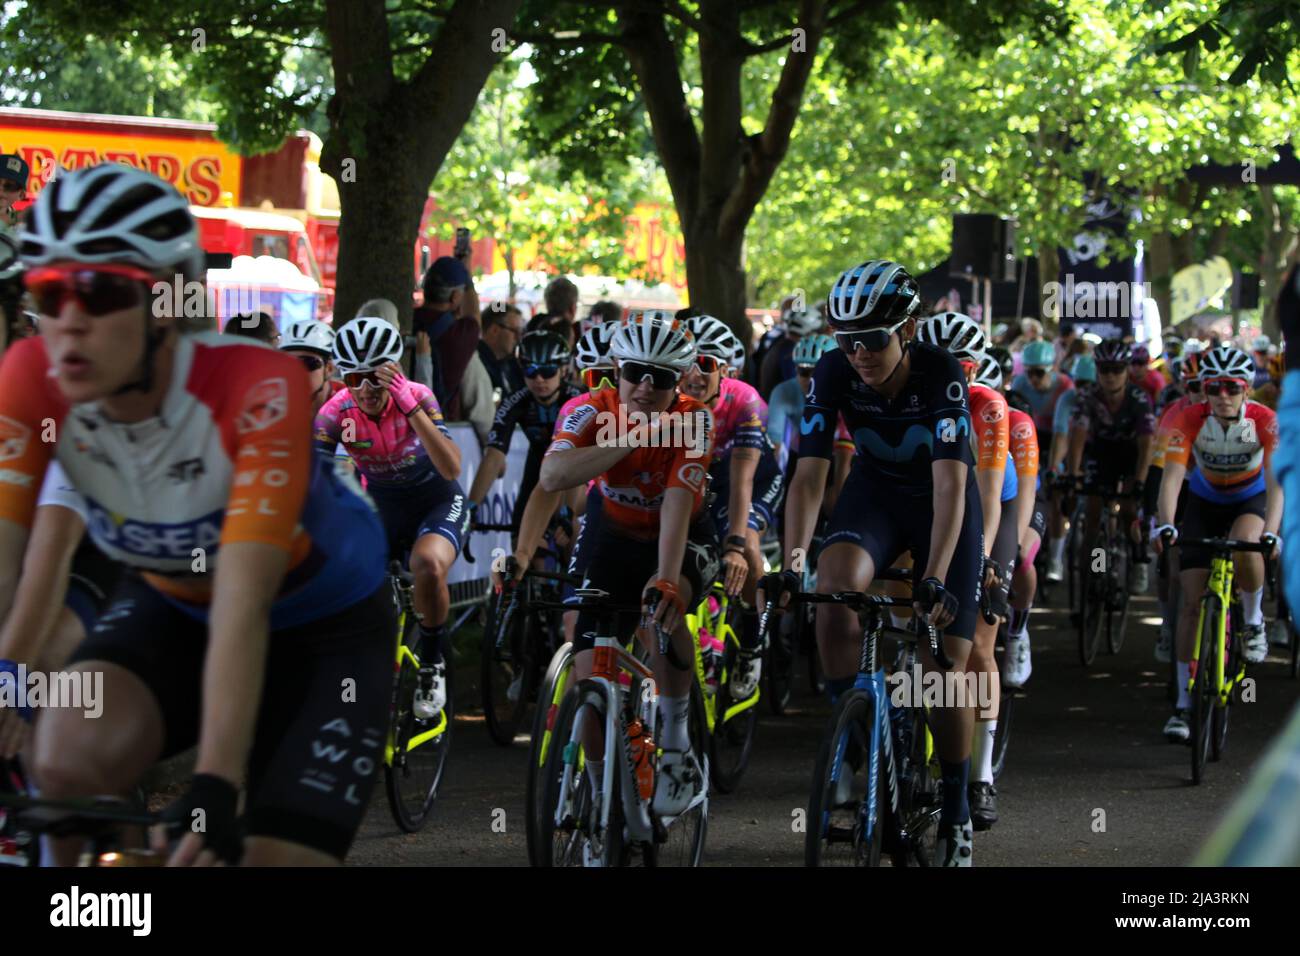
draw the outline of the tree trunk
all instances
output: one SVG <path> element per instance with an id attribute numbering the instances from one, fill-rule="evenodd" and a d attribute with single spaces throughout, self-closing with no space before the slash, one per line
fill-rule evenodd
<path id="1" fill-rule="evenodd" d="M 341 208 L 335 310 L 336 329 L 354 316 L 359 304 L 375 296 L 390 299 L 397 307 L 403 330 L 409 330 L 417 279 L 411 266 L 420 218 L 433 178 L 467 120 L 497 58 L 504 52 L 505 31 L 512 23 L 523 0 L 457 0 L 447 13 L 425 63 L 408 81 L 398 81 L 393 74 L 385 0 L 326 0 L 326 29 L 330 42 L 336 92 L 329 105 L 330 129 L 322 151 L 321 168 L 338 182 Z"/>
<path id="2" fill-rule="evenodd" d="M 1277 313 L 1277 301 L 1281 286 L 1289 270 L 1300 255 L 1300 242 L 1285 210 L 1275 199 L 1272 185 L 1260 185 L 1265 215 L 1265 232 L 1259 267 L 1260 287 L 1259 291 L 1262 331 L 1276 341 L 1281 333 Z"/>
<path id="3" fill-rule="evenodd" d="M 1062 297 L 1065 291 L 1058 288 L 1054 309 L 1045 290 L 1048 283 L 1060 283 L 1060 252 L 1055 243 L 1047 243 L 1039 246 L 1037 257 L 1039 284 L 1039 295 L 1038 314 L 1041 321 L 1055 323 L 1058 327 L 1064 311 Z M 1017 327 L 1022 317 L 1016 316 Z"/>
<path id="4" fill-rule="evenodd" d="M 718 237 L 716 223 L 700 222 L 698 218 L 693 229 L 685 234 L 687 280 L 692 305 L 723 320 L 735 331 L 743 330 L 747 304 L 746 275 L 743 263 L 743 243 L 728 243 Z M 748 336 L 741 339 L 748 345 Z"/>
<path id="5" fill-rule="evenodd" d="M 1145 245 L 1148 266 L 1147 281 L 1151 284 L 1152 296 L 1157 304 L 1163 329 L 1171 329 L 1175 324 L 1171 305 L 1172 253 L 1170 238 L 1167 232 L 1162 231 L 1153 235 Z"/>

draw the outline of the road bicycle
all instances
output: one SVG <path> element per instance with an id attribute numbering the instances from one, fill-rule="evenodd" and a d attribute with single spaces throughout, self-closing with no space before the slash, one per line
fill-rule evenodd
<path id="1" fill-rule="evenodd" d="M 543 811 L 537 837 L 538 864 L 545 866 L 627 866 L 639 860 L 645 866 L 670 865 L 697 866 L 701 863 L 707 830 L 709 799 L 709 762 L 706 724 L 699 686 L 692 682 L 688 720 L 688 738 L 704 772 L 699 791 L 681 814 L 661 817 L 652 806 L 662 752 L 655 742 L 659 737 L 657 697 L 652 670 L 615 636 L 596 636 L 591 675 L 565 691 L 551 729 L 550 754 L 543 769 Z M 608 593 L 598 589 L 578 589 L 579 609 L 597 612 L 599 635 L 610 635 L 618 613 L 641 613 L 641 605 L 621 606 L 610 603 Z M 586 766 L 584 739 L 590 739 L 588 727 L 602 740 L 605 757 L 600 781 L 595 787 Z M 661 654 L 674 662 L 670 634 L 655 626 L 654 630 Z"/>
<path id="2" fill-rule="evenodd" d="M 807 657 L 808 690 L 814 696 L 821 696 L 826 690 L 816 643 L 815 626 L 815 609 L 810 605 L 800 605 L 782 617 L 780 625 L 764 642 L 763 682 L 770 712 L 776 716 L 783 716 L 794 688 L 799 657 Z M 821 539 L 815 535 L 809 549 L 809 559 L 801 570 L 801 591 L 811 592 L 816 590 L 816 559 Z"/>
<path id="3" fill-rule="evenodd" d="M 1231 704 L 1245 675 L 1245 661 L 1240 608 L 1234 588 L 1234 553 L 1253 552 L 1268 556 L 1272 549 L 1271 544 L 1223 538 L 1178 539 L 1176 546 L 1184 549 L 1189 546 L 1208 548 L 1211 552 L 1209 579 L 1200 600 L 1188 685 L 1192 701 L 1191 716 L 1192 782 L 1197 785 L 1203 780 L 1206 763 L 1219 760 L 1226 746 Z M 1173 536 L 1166 531 L 1163 538 L 1167 541 Z"/>
<path id="4" fill-rule="evenodd" d="M 837 604 L 854 609 L 865 618 L 859 671 L 853 686 L 838 699 L 816 758 L 806 822 L 805 861 L 808 866 L 842 865 L 879 866 L 883 852 L 897 865 L 929 865 L 941 804 L 938 763 L 925 709 L 916 705 L 913 694 L 891 695 L 880 659 L 880 643 L 885 636 L 900 640 L 891 671 L 913 681 L 919 670 L 915 631 L 904 631 L 885 624 L 887 609 L 896 606 L 912 607 L 910 600 L 847 591 L 828 594 L 801 592 L 791 596 L 792 603 Z M 933 627 L 920 625 L 934 660 L 945 670 L 953 668 Z M 912 570 L 886 569 L 876 579 L 911 581 Z M 764 609 L 761 627 L 766 632 L 772 601 Z"/>
<path id="5" fill-rule="evenodd" d="M 1129 610 L 1130 597 L 1127 586 L 1127 573 L 1131 558 L 1132 545 L 1120 519 L 1122 500 L 1139 498 L 1134 492 L 1093 484 L 1081 479 L 1058 479 L 1057 484 L 1081 499 L 1096 497 L 1102 500 L 1099 525 L 1091 535 L 1084 538 L 1086 525 L 1082 500 L 1072 523 L 1071 536 L 1079 533 L 1078 548 L 1067 546 L 1071 564 L 1070 576 L 1072 591 L 1078 601 L 1076 623 L 1078 634 L 1078 651 L 1081 663 L 1087 668 L 1096 658 L 1104 628 L 1109 654 L 1119 653 L 1124 640 Z"/>
<path id="6" fill-rule="evenodd" d="M 388 731 L 384 753 L 384 768 L 386 791 L 391 812 L 398 826 L 406 832 L 416 832 L 425 824 L 435 802 L 450 750 L 453 724 L 452 672 L 448 647 L 443 649 L 447 660 L 447 701 L 440 713 L 429 720 L 414 713 L 414 700 L 421 681 L 417 644 L 419 640 L 418 617 L 414 607 L 412 576 L 400 561 L 390 563 L 389 574 L 395 602 L 399 610 L 395 643 L 394 683 Z"/>

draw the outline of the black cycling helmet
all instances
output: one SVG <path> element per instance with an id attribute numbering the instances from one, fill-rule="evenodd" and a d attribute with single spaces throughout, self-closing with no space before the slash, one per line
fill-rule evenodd
<path id="1" fill-rule="evenodd" d="M 997 362 L 1001 371 L 1004 383 L 1009 384 L 1014 376 L 1014 358 L 1009 350 L 1001 346 L 992 346 L 986 350 L 988 355 Z"/>
<path id="2" fill-rule="evenodd" d="M 870 260 L 846 271 L 837 279 L 827 299 L 827 320 L 832 329 L 838 331 L 855 331 L 892 326 L 916 313 L 920 305 L 919 287 L 916 281 L 902 265 L 888 260 Z"/>
<path id="3" fill-rule="evenodd" d="M 565 365 L 570 361 L 571 351 L 565 338 L 554 332 L 536 331 L 523 335 L 518 348 L 518 358 L 523 365 Z"/>
<path id="4" fill-rule="evenodd" d="M 1095 348 L 1094 357 L 1097 363 L 1118 363 L 1129 364 L 1133 354 L 1132 345 L 1119 339 L 1106 339 Z"/>

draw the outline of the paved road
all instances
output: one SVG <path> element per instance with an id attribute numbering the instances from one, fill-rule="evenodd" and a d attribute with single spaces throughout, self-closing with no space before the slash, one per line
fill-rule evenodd
<path id="1" fill-rule="evenodd" d="M 999 783 L 1001 822 L 988 834 L 976 834 L 977 865 L 1023 866 L 1064 865 L 1170 866 L 1186 863 L 1198 842 L 1242 786 L 1269 739 L 1283 724 L 1300 691 L 1276 657 L 1252 672 L 1258 679 L 1256 703 L 1235 706 L 1227 751 L 1200 786 L 1191 786 L 1189 750 L 1166 742 L 1160 732 L 1168 713 L 1163 666 L 1152 658 L 1158 612 L 1153 598 L 1143 598 L 1134 605 L 1128 639 L 1117 657 L 1101 655 L 1087 671 L 1078 663 L 1074 635 L 1063 612 L 1046 609 L 1033 614 L 1034 672 L 1024 697 L 1018 701 L 1008 767 Z M 377 794 L 349 861 L 354 865 L 525 865 L 523 815 L 525 749 L 502 750 L 491 743 L 480 718 L 471 714 L 459 719 L 447 780 L 432 819 L 421 834 L 401 835 L 392 821 L 382 793 Z M 803 865 L 803 835 L 792 832 L 793 811 L 805 806 L 816 749 L 830 711 L 827 703 L 804 692 L 785 718 L 762 717 L 752 762 L 737 793 L 712 800 L 705 863 L 712 865 Z"/>

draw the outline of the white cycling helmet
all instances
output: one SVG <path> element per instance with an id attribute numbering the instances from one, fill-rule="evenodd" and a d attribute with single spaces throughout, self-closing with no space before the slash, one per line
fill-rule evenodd
<path id="1" fill-rule="evenodd" d="M 792 310 L 785 316 L 785 327 L 787 331 L 802 336 L 810 335 L 822 329 L 823 321 L 821 315 L 814 310 Z"/>
<path id="2" fill-rule="evenodd" d="M 960 358 L 970 358 L 985 351 L 987 344 L 983 331 L 975 320 L 964 314 L 953 312 L 944 312 L 933 316 L 919 323 L 917 327 L 917 340 L 946 350 Z"/>
<path id="3" fill-rule="evenodd" d="M 632 311 L 618 327 L 611 342 L 610 351 L 616 360 L 639 362 L 684 373 L 694 362 L 696 351 L 694 339 L 684 322 L 675 319 L 672 314 L 661 310 Z"/>
<path id="4" fill-rule="evenodd" d="M 312 319 L 300 319 L 289 324 L 281 338 L 280 350 L 300 350 L 313 352 L 327 358 L 332 357 L 334 351 L 335 331 L 325 322 Z"/>
<path id="5" fill-rule="evenodd" d="M 734 368 L 743 368 L 745 355 L 743 346 L 740 341 L 725 323 L 715 317 L 708 315 L 698 315 L 686 319 L 687 328 L 694 337 L 698 354 L 710 356 Z"/>
<path id="6" fill-rule="evenodd" d="M 612 366 L 614 360 L 610 354 L 610 346 L 614 335 L 620 324 L 613 322 L 605 322 L 592 325 L 584 332 L 577 345 L 575 363 L 578 370 L 583 371 L 589 368 L 608 367 Z"/>
<path id="7" fill-rule="evenodd" d="M 368 316 L 354 319 L 342 327 L 335 336 L 333 351 L 336 364 L 340 372 L 371 371 L 391 362 L 399 362 L 403 353 L 403 343 L 401 333 L 383 318 Z"/>
<path id="8" fill-rule="evenodd" d="M 920 304 L 919 288 L 915 280 L 903 266 L 890 260 L 870 260 L 846 271 L 837 279 L 827 299 L 827 319 L 833 330 L 840 331 L 857 331 L 891 326 L 913 315 Z"/>
<path id="9" fill-rule="evenodd" d="M 995 391 L 1000 391 L 1003 384 L 1003 376 L 999 361 L 994 357 L 985 352 L 979 352 L 974 355 L 977 365 L 975 380 L 975 384 L 983 385 Z"/>
<path id="10" fill-rule="evenodd" d="M 1247 353 L 1240 349 L 1230 346 L 1222 346 L 1201 353 L 1199 357 L 1199 379 L 1205 381 L 1222 378 L 1231 378 L 1250 382 L 1253 378 L 1255 370 L 1254 362 Z"/>
<path id="11" fill-rule="evenodd" d="M 27 268 L 61 262 L 133 264 L 156 274 L 175 269 L 191 280 L 203 277 L 205 261 L 197 225 L 184 198 L 173 186 L 145 171 L 119 163 L 110 162 L 61 174 L 45 186 L 29 212 L 19 236 L 21 254 Z"/>

